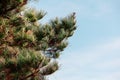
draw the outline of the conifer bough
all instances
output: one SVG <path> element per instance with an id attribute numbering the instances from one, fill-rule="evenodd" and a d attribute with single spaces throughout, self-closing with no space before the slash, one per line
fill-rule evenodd
<path id="1" fill-rule="evenodd" d="M 72 14 L 66 17 L 61 19 L 57 18 L 50 21 L 50 22 L 43 25 L 39 22 L 37 21 L 44 17 L 46 13 L 42 11 L 36 11 L 32 9 L 25 10 L 21 8 L 27 4 L 28 0 L 0 0 L 0 80 L 45 80 L 45 77 L 53 73 L 57 70 L 58 70 L 58 64 L 56 61 L 62 51 L 66 48 L 68 44 L 67 39 L 73 35 L 74 31 L 76 28 L 75 13 Z"/>

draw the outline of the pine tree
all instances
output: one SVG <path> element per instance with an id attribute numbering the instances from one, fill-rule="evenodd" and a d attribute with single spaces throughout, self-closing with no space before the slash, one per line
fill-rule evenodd
<path id="1" fill-rule="evenodd" d="M 62 51 L 67 47 L 68 43 L 67 41 L 69 37 L 71 37 L 73 35 L 74 31 L 76 28 L 75 23 L 76 25 L 75 17 L 75 13 L 72 14 L 66 17 L 59 19 L 60 18 L 56 18 L 45 24 L 42 24 L 38 21 L 41 19 L 45 16 L 46 13 L 42 11 L 36 11 L 33 9 L 26 9 L 22 8 L 30 1 L 28 0 L 0 0 L 0 80 L 45 80 L 45 76 L 49 75 L 53 73 L 57 70 L 58 70 L 58 64 L 56 60 L 59 56 Z"/>

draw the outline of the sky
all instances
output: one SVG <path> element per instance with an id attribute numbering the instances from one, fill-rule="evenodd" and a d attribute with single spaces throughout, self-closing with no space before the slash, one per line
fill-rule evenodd
<path id="1" fill-rule="evenodd" d="M 36 9 L 43 10 L 47 12 L 47 14 L 41 22 L 42 23 L 50 22 L 48 21 L 57 17 L 64 17 L 72 13 L 72 12 L 76 12 L 77 28 L 77 29 L 72 37 L 68 40 L 69 44 L 67 48 L 62 53 L 62 54 L 58 60 L 59 62 L 60 67 L 58 71 L 48 77 L 49 79 L 50 80 L 120 80 L 120 4 L 120 0 L 40 0 L 29 5 L 32 7 L 35 7 Z"/>

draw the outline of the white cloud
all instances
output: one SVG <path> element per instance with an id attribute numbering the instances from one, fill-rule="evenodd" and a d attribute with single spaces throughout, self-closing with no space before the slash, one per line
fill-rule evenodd
<path id="1" fill-rule="evenodd" d="M 104 43 L 100 45 L 100 44 L 94 46 L 88 47 L 90 48 L 85 50 L 87 51 L 79 51 L 76 53 L 77 52 L 71 53 L 67 56 L 64 56 L 66 57 L 60 59 L 61 64 L 62 62 L 61 69 L 56 73 L 54 73 L 56 74 L 51 76 L 55 77 L 56 75 L 57 79 L 58 80 L 65 80 L 63 79 L 72 80 L 116 80 L 120 79 L 119 74 L 120 76 L 120 70 L 118 70 L 120 66 L 120 58 L 119 60 L 120 54 L 119 56 L 120 50 L 120 38 L 115 38 L 117 39 L 112 39 L 110 42 L 108 39 L 108 42 Z M 55 80 L 53 79 L 55 78 L 51 79 L 51 80 Z M 115 51 L 117 50 L 118 52 Z M 75 76 L 72 76 L 73 75 Z"/>
<path id="2" fill-rule="evenodd" d="M 79 51 L 71 53 L 72 54 L 67 57 L 66 58 L 66 59 L 63 59 L 63 63 L 65 63 L 65 64 L 69 62 L 70 63 L 68 64 L 73 63 L 75 65 L 79 65 L 78 63 L 77 61 L 79 61 L 80 64 L 81 62 L 80 66 L 81 65 L 85 66 L 84 65 L 89 63 L 93 63 L 97 60 L 99 60 L 103 58 L 101 57 L 108 56 L 109 58 L 109 55 L 117 55 L 120 51 L 120 38 L 116 38 L 118 39 L 115 39 L 111 41 L 107 40 L 110 41 L 103 44 L 100 44 L 88 47 L 87 49 L 83 49 L 87 51 L 81 51 L 83 52 Z M 119 50 L 119 52 L 115 53 L 116 50 Z M 69 59 L 71 58 L 70 62 L 69 60 Z M 74 62 L 75 59 L 76 62 Z M 65 61 L 67 60 L 69 61 Z"/>
<path id="3" fill-rule="evenodd" d="M 116 68 L 117 70 L 120 66 L 119 62 L 120 64 L 120 58 L 116 58 L 118 59 L 113 59 L 109 61 L 110 60 L 108 60 L 95 64 L 94 67 L 98 69 L 107 69 L 112 68 L 110 69 L 115 69 L 116 72 Z M 119 69 L 118 71 L 120 71 Z"/>
<path id="4" fill-rule="evenodd" d="M 96 12 L 92 14 L 94 15 L 92 16 L 98 17 L 106 15 L 109 15 L 113 10 L 111 6 L 111 5 L 104 3 L 102 3 L 96 6 L 97 7 L 98 7 Z"/>

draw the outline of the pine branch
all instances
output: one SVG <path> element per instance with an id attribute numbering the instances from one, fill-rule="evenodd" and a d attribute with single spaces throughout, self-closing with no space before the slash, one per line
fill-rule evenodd
<path id="1" fill-rule="evenodd" d="M 2 16 L 9 12 L 10 11 L 14 10 L 15 8 L 17 12 L 19 8 L 20 8 L 26 4 L 27 4 L 27 1 L 29 0 L 23 0 L 23 1 L 20 5 L 19 3 L 19 7 L 18 5 L 14 5 L 11 7 L 0 12 L 0 16 Z M 18 9 L 16 9 L 17 7 Z M 5 1 L 4 0 L 4 2 L 5 2 Z M 4 4 L 4 6 L 5 6 L 5 5 Z M 5 17 L 6 17 L 6 16 L 5 15 Z"/>
<path id="2" fill-rule="evenodd" d="M 39 71 L 39 69 L 35 70 L 34 72 L 27 76 L 19 80 L 27 80 L 27 78 L 32 77 L 34 77 Z"/>

